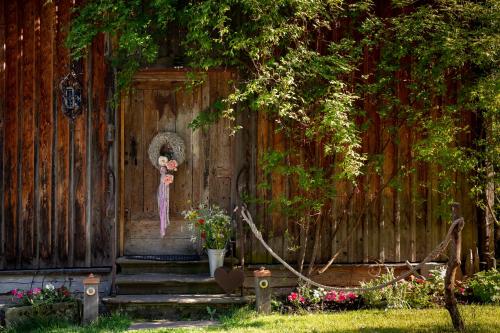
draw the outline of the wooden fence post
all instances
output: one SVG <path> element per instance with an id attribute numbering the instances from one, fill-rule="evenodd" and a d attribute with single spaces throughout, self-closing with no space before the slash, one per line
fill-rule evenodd
<path id="1" fill-rule="evenodd" d="M 452 212 L 453 222 L 460 220 L 460 221 L 455 227 L 452 232 L 450 244 L 450 253 L 445 278 L 445 288 L 444 292 L 445 296 L 445 306 L 451 317 L 453 325 L 456 331 L 463 332 L 465 329 L 464 324 L 458 309 L 457 302 L 454 292 L 455 286 L 455 278 L 457 269 L 460 267 L 461 259 L 461 232 L 464 226 L 464 221 L 460 213 L 460 207 L 458 203 L 452 205 Z"/>

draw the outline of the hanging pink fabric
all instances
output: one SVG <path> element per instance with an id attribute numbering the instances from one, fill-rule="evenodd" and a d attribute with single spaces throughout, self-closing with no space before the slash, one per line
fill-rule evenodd
<path id="1" fill-rule="evenodd" d="M 167 174 L 167 167 L 161 167 L 160 170 L 161 175 L 160 180 L 158 191 L 158 204 L 160 220 L 160 233 L 162 238 L 165 236 L 167 228 L 170 222 L 169 219 L 169 186 L 172 182 L 173 176 Z"/>

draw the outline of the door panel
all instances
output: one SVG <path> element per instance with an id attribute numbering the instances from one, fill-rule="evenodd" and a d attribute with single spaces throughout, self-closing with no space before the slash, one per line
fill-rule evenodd
<path id="1" fill-rule="evenodd" d="M 234 186 L 235 173 L 234 166 L 234 136 L 230 135 L 230 122 L 224 119 L 210 126 L 208 130 L 192 130 L 187 126 L 202 110 L 206 110 L 218 100 L 228 94 L 230 81 L 234 80 L 234 75 L 228 71 L 214 71 L 205 74 L 205 84 L 189 89 L 183 88 L 187 77 L 185 70 L 165 70 L 143 70 L 134 77 L 134 87 L 122 100 L 122 163 L 121 184 L 123 184 L 121 196 L 123 205 L 120 224 L 121 254 L 130 255 L 171 254 L 192 254 L 200 251 L 199 240 L 195 244 L 190 240 L 196 236 L 182 217 L 181 212 L 201 202 L 216 204 L 229 212 L 235 203 Z M 159 173 L 150 163 L 147 151 L 152 138 L 161 130 L 176 132 L 185 142 L 186 160 L 174 174 L 174 182 L 170 188 L 170 225 L 167 229 L 165 238 L 160 238 L 160 225 L 157 204 L 157 189 L 159 182 Z M 237 161 L 237 165 L 243 165 L 245 161 Z"/>
<path id="2" fill-rule="evenodd" d="M 196 143 L 192 138 L 198 138 L 188 126 L 195 115 L 199 112 L 199 108 L 194 105 L 194 97 L 199 95 L 194 90 L 189 91 L 173 85 L 170 89 L 133 89 L 130 94 L 130 102 L 125 111 L 124 138 L 125 151 L 124 182 L 126 218 L 125 225 L 125 254 L 190 254 L 198 252 L 199 244 L 191 240 L 196 237 L 194 232 L 182 218 L 181 212 L 189 208 L 190 203 L 200 201 L 193 197 L 193 182 L 198 183 L 200 179 L 193 179 L 192 167 L 193 163 L 192 146 L 201 144 L 197 139 Z M 186 159 L 174 174 L 174 182 L 170 187 L 170 224 L 167 229 L 165 238 L 161 238 L 157 201 L 157 190 L 159 182 L 159 172 L 149 161 L 148 148 L 151 141 L 158 132 L 167 130 L 175 132 L 184 140 Z"/>

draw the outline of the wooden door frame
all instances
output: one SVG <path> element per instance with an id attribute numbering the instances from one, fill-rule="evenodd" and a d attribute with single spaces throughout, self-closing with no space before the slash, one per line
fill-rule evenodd
<path id="1" fill-rule="evenodd" d="M 126 225 L 125 202 L 125 117 L 125 111 L 130 102 L 130 91 L 122 92 L 120 99 L 119 122 L 119 173 L 119 218 L 118 227 L 119 231 L 118 252 L 119 257 L 124 256 L 125 242 L 125 229 Z M 130 89 L 138 88 L 139 89 L 160 89 L 171 88 L 174 82 L 184 82 L 189 81 L 188 75 L 189 69 L 181 69 L 167 68 L 165 69 L 147 69 L 141 70 L 135 74 Z"/>

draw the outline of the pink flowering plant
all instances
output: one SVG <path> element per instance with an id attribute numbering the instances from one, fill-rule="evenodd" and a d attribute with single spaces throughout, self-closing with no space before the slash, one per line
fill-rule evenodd
<path id="1" fill-rule="evenodd" d="M 52 284 L 48 283 L 42 288 L 34 288 L 27 290 L 23 290 L 15 289 L 11 291 L 12 298 L 16 301 L 21 305 L 40 306 L 63 302 L 67 302 L 74 301 L 75 299 L 67 288 L 63 286 L 56 289 Z"/>
<path id="2" fill-rule="evenodd" d="M 339 310 L 356 309 L 360 307 L 360 299 L 358 295 L 352 292 L 346 292 L 328 291 L 322 288 L 318 288 L 314 289 L 307 286 L 301 286 L 296 291 L 292 292 L 286 297 L 285 306 L 285 310 L 288 312 L 293 312 L 297 310 L 317 311 L 334 310 Z"/>

